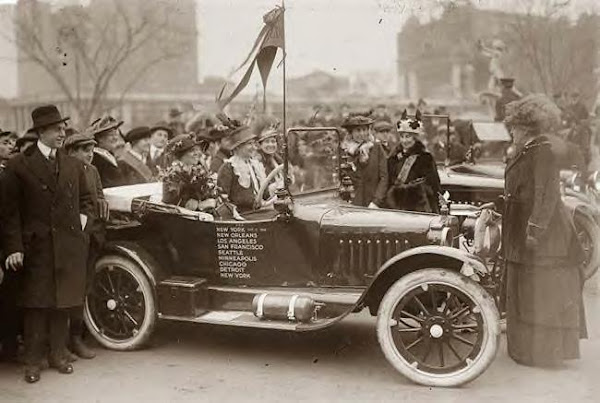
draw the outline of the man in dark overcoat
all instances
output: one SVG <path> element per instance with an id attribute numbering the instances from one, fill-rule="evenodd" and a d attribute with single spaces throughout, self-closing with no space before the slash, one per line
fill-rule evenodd
<path id="1" fill-rule="evenodd" d="M 46 349 L 49 344 L 48 363 L 61 373 L 68 374 L 73 372 L 73 367 L 66 360 L 66 344 L 68 336 L 68 309 L 83 304 L 85 290 L 86 268 L 89 238 L 84 230 L 88 222 L 94 219 L 92 203 L 81 162 L 65 154 L 60 148 L 65 138 L 65 120 L 53 104 L 36 108 L 32 111 L 33 129 L 40 135 L 37 144 L 9 161 L 3 181 L 3 238 L 7 269 L 22 272 L 20 302 L 24 309 L 25 379 L 28 383 L 38 382 Z"/>

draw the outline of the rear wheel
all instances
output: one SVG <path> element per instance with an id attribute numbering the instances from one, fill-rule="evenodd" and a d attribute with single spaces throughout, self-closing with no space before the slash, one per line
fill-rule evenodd
<path id="1" fill-rule="evenodd" d="M 443 269 L 425 269 L 408 274 L 397 281 L 386 293 L 380 305 L 377 320 L 377 332 L 380 345 L 387 359 L 395 369 L 414 382 L 424 385 L 446 387 L 458 386 L 473 380 L 484 372 L 492 362 L 497 352 L 500 333 L 498 311 L 492 298 L 484 289 L 475 282 L 458 273 Z"/>
<path id="2" fill-rule="evenodd" d="M 115 350 L 135 350 L 145 345 L 153 332 L 156 323 L 157 315 L 153 290 L 143 270 L 134 262 L 120 256 L 109 255 L 99 259 L 96 264 L 95 275 L 92 288 L 87 297 L 84 308 L 84 319 L 91 334 L 104 347 Z"/>

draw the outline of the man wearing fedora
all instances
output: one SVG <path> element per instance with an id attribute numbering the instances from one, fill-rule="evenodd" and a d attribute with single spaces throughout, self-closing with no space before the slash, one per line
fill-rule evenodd
<path id="1" fill-rule="evenodd" d="M 38 133 L 39 141 L 25 152 L 14 157 L 8 163 L 2 185 L 3 190 L 2 233 L 6 258 L 6 269 L 22 273 L 22 284 L 19 301 L 24 308 L 25 380 L 30 383 L 38 382 L 46 349 L 49 344 L 48 363 L 62 374 L 73 373 L 73 366 L 67 362 L 67 346 L 69 309 L 82 305 L 85 294 L 85 278 L 89 238 L 85 231 L 87 223 L 94 220 L 93 206 L 81 162 L 67 155 L 60 149 L 65 138 L 65 121 L 55 105 L 46 105 L 34 109 L 32 113 L 33 126 L 31 130 Z"/>
<path id="2" fill-rule="evenodd" d="M 159 168 L 164 169 L 167 163 L 165 150 L 170 139 L 173 139 L 173 130 L 168 126 L 166 122 L 160 122 L 150 129 L 150 149 L 146 163 L 151 170 L 154 176 L 158 175 Z"/>
<path id="3" fill-rule="evenodd" d="M 118 121 L 112 117 L 107 115 L 94 121 L 86 131 L 94 137 L 97 143 L 94 152 L 92 163 L 97 169 L 104 187 L 111 187 L 123 185 L 125 181 L 123 174 L 118 162 L 117 158 L 124 150 L 124 142 L 119 129 L 124 121 Z"/>
<path id="4" fill-rule="evenodd" d="M 146 163 L 147 158 L 150 150 L 150 143 L 151 129 L 145 126 L 132 128 L 126 135 L 125 139 L 131 146 L 129 149 L 122 153 L 120 158 L 119 163 L 123 172 L 124 180 L 125 184 L 129 185 L 149 182 L 154 178 L 151 170 Z"/>

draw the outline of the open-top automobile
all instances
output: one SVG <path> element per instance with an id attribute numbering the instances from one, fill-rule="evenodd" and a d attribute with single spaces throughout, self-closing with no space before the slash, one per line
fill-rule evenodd
<path id="1" fill-rule="evenodd" d="M 458 218 L 446 214 L 440 215 L 358 207 L 348 204 L 344 178 L 340 178 L 340 135 L 336 128 L 294 128 L 287 131 L 287 139 L 302 137 L 304 146 L 297 149 L 294 157 L 304 168 L 302 192 L 298 192 L 298 182 L 286 180 L 272 208 L 263 208 L 243 214 L 243 220 L 221 220 L 209 214 L 162 203 L 160 183 L 105 189 L 113 217 L 108 229 L 108 241 L 96 264 L 93 285 L 85 303 L 85 319 L 91 333 L 100 344 L 115 351 L 141 348 L 150 338 L 158 320 L 251 327 L 298 332 L 314 331 L 332 326 L 349 315 L 367 308 L 377 318 L 376 331 L 383 354 L 394 368 L 414 382 L 434 386 L 457 386 L 473 380 L 484 372 L 496 355 L 500 333 L 498 309 L 492 296 L 477 282 L 488 274 L 487 266 L 477 257 L 457 248 Z M 282 170 L 288 179 L 292 172 L 286 147 L 284 164 L 269 175 L 270 180 Z"/>

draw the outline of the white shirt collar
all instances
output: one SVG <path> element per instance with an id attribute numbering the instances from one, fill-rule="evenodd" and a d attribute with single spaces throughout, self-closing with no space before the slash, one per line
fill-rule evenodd
<path id="1" fill-rule="evenodd" d="M 55 156 L 56 154 L 56 149 L 49 147 L 43 143 L 39 140 L 37 142 L 37 146 L 40 151 L 46 159 L 50 159 L 50 155 Z"/>

